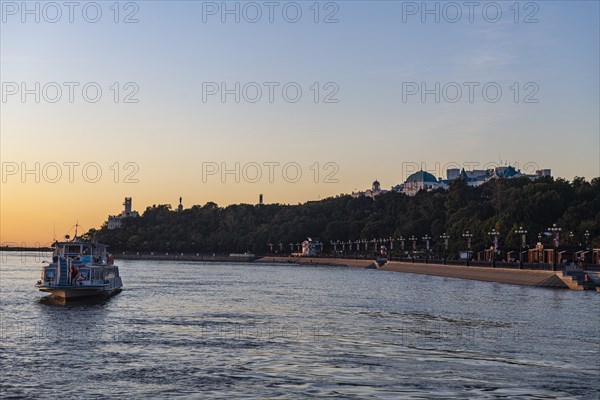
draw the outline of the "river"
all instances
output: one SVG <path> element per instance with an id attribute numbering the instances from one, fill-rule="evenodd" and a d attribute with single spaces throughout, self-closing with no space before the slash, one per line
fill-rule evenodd
<path id="1" fill-rule="evenodd" d="M 125 290 L 112 298 L 102 301 L 67 304 L 56 303 L 34 288 L 43 258 L 28 253 L 2 253 L 0 268 L 0 398 L 291 398 L 506 398 L 598 398 L 600 391 L 600 297 L 599 293 L 538 288 L 363 269 L 317 266 L 139 261 L 118 261 Z"/>

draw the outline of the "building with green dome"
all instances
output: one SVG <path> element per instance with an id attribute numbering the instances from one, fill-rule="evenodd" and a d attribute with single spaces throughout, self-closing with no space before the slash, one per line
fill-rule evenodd
<path id="1" fill-rule="evenodd" d="M 421 170 L 410 175 L 403 184 L 395 186 L 394 190 L 412 196 L 421 190 L 425 190 L 427 191 L 442 188 L 447 189 L 447 184 L 441 179 L 437 179 L 435 176 L 428 172 Z"/>

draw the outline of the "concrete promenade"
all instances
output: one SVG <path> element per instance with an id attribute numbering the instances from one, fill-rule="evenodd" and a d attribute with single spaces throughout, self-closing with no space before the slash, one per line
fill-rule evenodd
<path id="1" fill-rule="evenodd" d="M 542 271 L 524 270 L 478 267 L 454 266 L 434 264 L 418 264 L 394 262 L 387 262 L 381 269 L 385 270 L 409 273 L 455 278 L 493 282 L 522 285 L 530 286 L 560 288 L 568 289 L 568 287 L 559 276 L 557 272 L 549 271 Z"/>
<path id="2" fill-rule="evenodd" d="M 424 275 L 484 281 L 540 287 L 561 288 L 568 289 L 567 284 L 562 280 L 557 272 L 547 271 L 518 270 L 512 269 L 455 266 L 436 264 L 417 264 L 391 261 L 379 268 L 374 260 L 362 260 L 308 257 L 299 258 L 277 257 L 262 257 L 254 262 L 268 262 L 325 265 L 336 266 L 344 266 L 358 268 L 369 268 Z"/>
<path id="3" fill-rule="evenodd" d="M 561 271 L 556 272 L 544 270 L 524 270 L 500 268 L 431 264 L 389 261 L 380 267 L 374 259 L 353 259 L 309 257 L 280 257 L 274 256 L 256 257 L 236 257 L 204 255 L 170 254 L 143 255 L 139 254 L 116 255 L 116 259 L 186 261 L 205 262 L 270 263 L 335 266 L 357 268 L 374 269 L 433 276 L 494 282 L 529 286 L 581 290 L 596 289 L 600 282 L 595 278 L 597 283 L 589 285 L 578 281 L 573 277 L 567 276 Z"/>

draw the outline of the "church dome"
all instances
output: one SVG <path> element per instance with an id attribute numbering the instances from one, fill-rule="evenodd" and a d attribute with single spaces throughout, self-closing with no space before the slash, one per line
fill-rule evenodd
<path id="1" fill-rule="evenodd" d="M 407 178 L 406 183 L 425 182 L 437 182 L 437 179 L 431 174 L 427 172 L 423 171 L 419 171 L 415 173 L 414 173 Z"/>

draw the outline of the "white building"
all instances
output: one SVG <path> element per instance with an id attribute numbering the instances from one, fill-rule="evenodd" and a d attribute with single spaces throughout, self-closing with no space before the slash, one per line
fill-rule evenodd
<path id="1" fill-rule="evenodd" d="M 460 178 L 464 179 L 468 184 L 469 186 L 476 187 L 484 183 L 493 179 L 510 179 L 524 177 L 534 180 L 543 177 L 551 176 L 551 169 L 546 169 L 538 170 L 535 174 L 529 175 L 523 173 L 519 170 L 512 166 L 502 166 L 491 169 L 483 170 L 476 170 L 468 171 L 456 169 L 447 169 L 447 179 L 446 184 L 448 184 L 455 179 Z"/>
<path id="2" fill-rule="evenodd" d="M 525 174 L 511 165 L 499 167 L 481 170 L 474 170 L 468 171 L 456 168 L 447 170 L 447 179 L 437 178 L 431 173 L 422 170 L 414 173 L 409 176 L 404 183 L 394 186 L 391 191 L 403 193 L 410 196 L 415 196 L 420 190 L 430 191 L 438 189 L 448 189 L 452 181 L 460 178 L 467 182 L 470 187 L 476 187 L 493 179 L 510 179 L 522 177 L 526 177 L 532 180 L 538 179 L 544 177 L 551 176 L 551 169 L 546 169 L 538 170 L 535 174 L 531 175 Z M 352 192 L 351 196 L 355 198 L 362 197 L 375 197 L 380 194 L 387 193 L 387 190 L 382 190 L 379 181 L 375 180 L 370 190 L 356 192 Z"/>
<path id="3" fill-rule="evenodd" d="M 413 197 L 418 191 L 423 190 L 428 191 L 440 188 L 446 189 L 447 185 L 440 177 L 439 181 L 435 176 L 428 172 L 424 171 L 418 171 L 409 176 L 404 183 L 393 188 L 394 191 L 400 192 Z"/>
<path id="4" fill-rule="evenodd" d="M 379 181 L 375 180 L 372 185 L 372 188 L 365 191 L 353 192 L 352 192 L 351 196 L 355 198 L 362 197 L 370 197 L 374 198 L 378 195 L 383 194 L 388 192 L 388 190 L 382 190 Z"/>
<path id="5" fill-rule="evenodd" d="M 122 220 L 125 218 L 137 218 L 139 215 L 137 211 L 132 211 L 132 197 L 126 197 L 123 204 L 124 208 L 123 212 L 118 215 L 108 215 L 108 229 L 116 229 L 121 228 L 122 224 Z"/>

